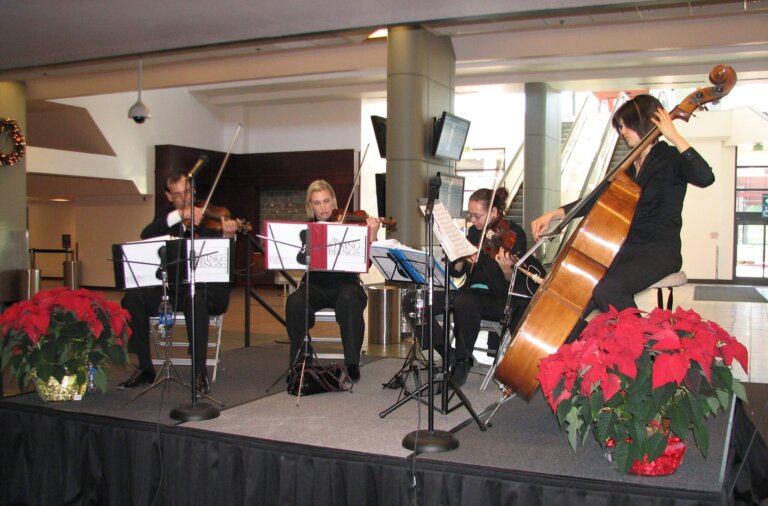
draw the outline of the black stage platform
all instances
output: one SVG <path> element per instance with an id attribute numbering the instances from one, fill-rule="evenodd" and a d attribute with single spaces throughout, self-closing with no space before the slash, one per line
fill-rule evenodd
<path id="1" fill-rule="evenodd" d="M 271 392 L 265 391 L 286 367 L 287 347 L 276 345 L 226 352 L 211 394 L 226 404 L 218 418 L 202 422 L 176 423 L 167 416 L 172 408 L 190 401 L 188 391 L 174 384 L 169 391 L 155 390 L 126 405 L 138 393 L 114 389 L 76 402 L 44 404 L 33 392 L 0 400 L 0 504 L 219 505 L 259 504 L 356 505 L 504 505 L 569 504 L 714 505 L 757 502 L 768 494 L 768 452 L 761 437 L 756 439 L 731 493 L 734 479 L 752 434 L 753 425 L 740 407 L 733 418 L 723 414 L 710 421 L 711 443 L 707 460 L 693 447 L 689 448 L 679 472 L 670 477 L 648 478 L 620 475 L 592 439 L 574 455 L 545 402 L 538 394 L 530 404 L 514 398 L 502 405 L 488 430 L 482 432 L 462 406 L 448 414 L 435 413 L 435 429 L 453 431 L 461 446 L 449 453 L 412 455 L 400 445 L 405 434 L 427 425 L 427 408 L 411 400 L 382 419 L 378 414 L 396 402 L 399 392 L 381 388 L 402 365 L 402 360 L 384 359 L 366 362 L 354 391 L 297 398 L 285 394 L 283 381 Z M 475 410 L 483 414 L 499 397 L 497 390 L 479 392 L 480 375 L 472 374 L 464 390 Z"/>

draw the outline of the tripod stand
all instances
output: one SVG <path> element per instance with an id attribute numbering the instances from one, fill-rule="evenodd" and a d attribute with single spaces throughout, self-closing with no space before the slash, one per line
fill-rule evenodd
<path id="1" fill-rule="evenodd" d="M 168 382 L 173 382 L 177 383 L 185 388 L 190 389 L 191 387 L 182 381 L 181 376 L 172 361 L 170 355 L 171 344 L 170 340 L 173 329 L 174 319 L 172 307 L 169 302 L 168 291 L 168 278 L 166 269 L 162 269 L 162 284 L 163 290 L 161 308 L 158 315 L 158 328 L 161 332 L 156 338 L 162 341 L 164 348 L 163 364 L 153 383 L 129 401 L 126 405 L 131 403 L 148 392 L 160 386 L 170 389 Z M 211 397 L 201 393 L 199 394 L 220 405 L 224 405 Z"/>

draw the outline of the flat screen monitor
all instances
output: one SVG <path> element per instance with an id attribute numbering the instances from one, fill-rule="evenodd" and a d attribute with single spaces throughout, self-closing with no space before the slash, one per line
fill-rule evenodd
<path id="1" fill-rule="evenodd" d="M 447 209 L 452 218 L 456 219 L 461 217 L 463 210 L 463 206 L 465 178 L 461 176 L 443 174 L 438 172 L 441 182 L 438 199 Z"/>
<path id="2" fill-rule="evenodd" d="M 380 157 L 386 159 L 386 134 L 387 122 L 386 118 L 374 115 L 372 115 L 371 118 L 373 128 L 380 155 Z"/>
<path id="3" fill-rule="evenodd" d="M 437 121 L 435 127 L 433 150 L 433 156 L 451 160 L 460 160 L 467 137 L 470 124 L 470 121 L 459 117 L 447 112 L 443 112 L 441 117 Z"/>

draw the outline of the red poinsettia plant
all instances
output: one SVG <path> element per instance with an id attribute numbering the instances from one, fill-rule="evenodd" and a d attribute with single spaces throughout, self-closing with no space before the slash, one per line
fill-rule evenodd
<path id="1" fill-rule="evenodd" d="M 728 410 L 733 394 L 746 401 L 744 386 L 732 375 L 731 366 L 734 360 L 747 372 L 747 349 L 716 323 L 704 320 L 695 311 L 655 309 L 648 314 L 633 308 L 620 311 L 612 309 L 591 319 L 578 340 L 560 347 L 557 352 L 541 360 L 538 377 L 542 390 L 561 426 L 566 429 L 571 447 L 575 450 L 591 431 L 601 445 L 615 446 L 614 457 L 620 471 L 627 472 L 636 460 L 652 462 L 665 451 L 668 437 L 676 436 L 685 441 L 691 430 L 696 444 L 705 457 L 709 447 L 709 435 L 704 420 L 721 409 Z"/>
<path id="2" fill-rule="evenodd" d="M 85 289 L 73 290 L 62 287 L 39 292 L 32 299 L 14 304 L 0 314 L 0 341 L 2 345 L 2 371 L 9 365 L 22 390 L 35 377 L 46 383 L 52 377 L 61 382 L 65 375 L 77 374 L 77 385 L 87 384 L 89 377 L 89 365 L 94 368 L 92 379 L 96 388 L 106 392 L 107 380 L 105 368 L 107 358 L 121 367 L 127 363 L 127 341 L 130 335 L 129 314 L 117 302 L 109 301 L 99 294 Z"/>

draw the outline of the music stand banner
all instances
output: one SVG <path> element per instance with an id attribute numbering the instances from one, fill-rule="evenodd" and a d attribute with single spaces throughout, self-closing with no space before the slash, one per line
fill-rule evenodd
<path id="1" fill-rule="evenodd" d="M 307 258 L 309 258 L 309 269 L 315 271 L 334 271 L 364 273 L 368 271 L 368 226 L 317 222 L 319 223 L 306 223 L 267 221 L 264 229 L 265 248 L 265 268 L 273 270 L 304 270 L 307 266 Z"/>
<path id="2" fill-rule="evenodd" d="M 187 282 L 187 258 L 191 241 L 187 239 L 172 239 L 170 235 L 146 240 L 112 245 L 116 289 L 126 289 L 161 285 L 161 273 L 163 265 L 167 265 L 169 280 L 174 284 Z M 233 281 L 234 272 L 232 268 L 234 256 L 233 240 L 226 238 L 197 238 L 194 243 L 198 261 L 195 273 L 197 283 L 217 282 L 228 283 Z"/>

